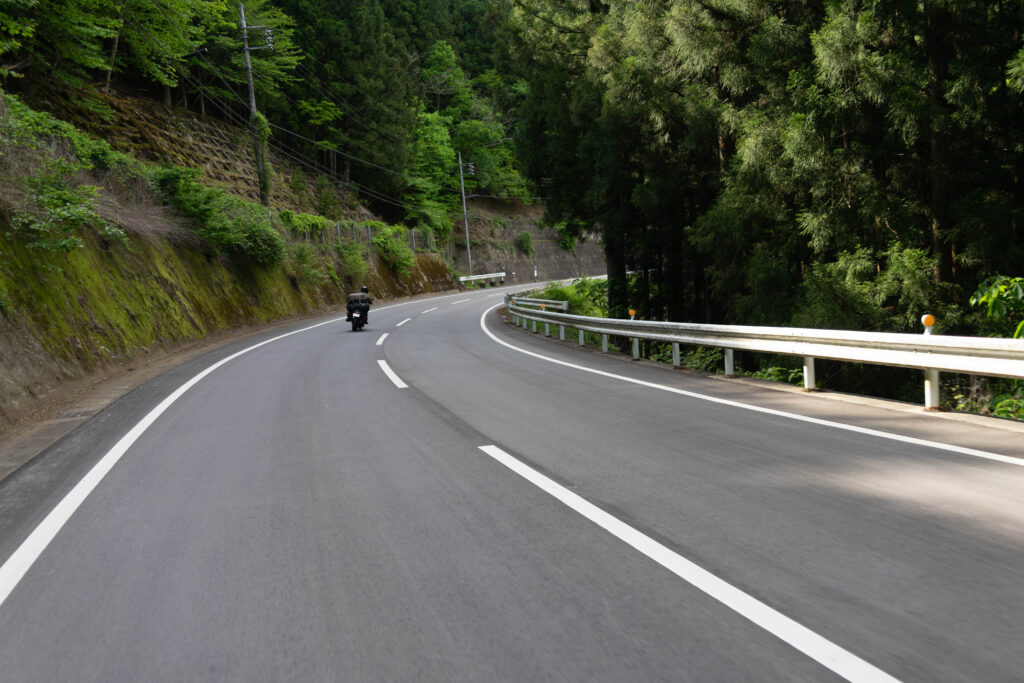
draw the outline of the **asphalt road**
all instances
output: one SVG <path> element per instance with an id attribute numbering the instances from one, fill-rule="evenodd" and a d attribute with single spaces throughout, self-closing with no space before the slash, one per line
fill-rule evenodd
<path id="1" fill-rule="evenodd" d="M 4 681 L 535 681 L 825 681 L 830 680 L 1021 681 L 1024 661 L 1024 438 L 1020 433 L 882 406 L 833 400 L 607 357 L 502 325 L 495 289 L 373 308 L 368 328 L 356 334 L 334 318 L 248 339 L 186 363 L 123 397 L 0 484 L 0 678 Z M 1003 463 L 965 448 L 1022 458 Z"/>

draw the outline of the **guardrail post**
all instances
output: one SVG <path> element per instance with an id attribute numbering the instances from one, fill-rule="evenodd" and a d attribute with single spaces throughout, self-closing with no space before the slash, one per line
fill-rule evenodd
<path id="1" fill-rule="evenodd" d="M 559 329 L 559 339 L 562 341 L 566 340 L 565 339 L 565 326 L 560 324 Z"/>
<path id="2" fill-rule="evenodd" d="M 608 334 L 602 334 L 602 339 L 601 343 L 602 347 L 602 352 L 607 353 L 608 351 Z"/>
<path id="3" fill-rule="evenodd" d="M 544 322 L 544 336 L 549 338 L 550 334 L 550 327 L 548 322 Z"/>
<path id="4" fill-rule="evenodd" d="M 733 349 L 724 349 L 725 373 L 726 376 L 735 376 L 734 354 Z"/>
<path id="5" fill-rule="evenodd" d="M 640 359 L 640 351 L 639 338 L 633 338 L 632 343 L 632 351 L 633 359 Z"/>
<path id="6" fill-rule="evenodd" d="M 528 321 L 524 316 L 522 319 L 522 325 L 523 329 L 527 329 L 528 325 Z"/>
<path id="7" fill-rule="evenodd" d="M 584 347 L 585 343 L 585 334 L 584 330 L 578 330 L 579 336 L 579 345 Z"/>
<path id="8" fill-rule="evenodd" d="M 804 376 L 804 389 L 807 391 L 812 391 L 816 388 L 815 371 L 815 359 L 812 357 L 805 357 L 804 358 L 803 372 Z"/>
<path id="9" fill-rule="evenodd" d="M 538 330 L 537 325 L 537 321 L 533 319 L 532 324 L 532 332 L 536 334 Z"/>
<path id="10" fill-rule="evenodd" d="M 681 365 L 680 356 L 680 347 L 679 343 L 672 343 L 672 362 L 673 366 L 678 367 Z"/>
<path id="11" fill-rule="evenodd" d="M 930 410 L 938 410 L 940 406 L 939 373 L 937 369 L 924 369 L 925 380 L 924 384 L 925 402 L 925 409 Z M 929 313 L 922 316 L 921 321 L 925 328 L 924 335 L 932 335 L 934 331 L 935 317 Z"/>
<path id="12" fill-rule="evenodd" d="M 934 369 L 924 369 L 925 381 L 924 385 L 925 403 L 925 409 L 937 410 L 940 406 L 939 375 L 939 371 Z"/>

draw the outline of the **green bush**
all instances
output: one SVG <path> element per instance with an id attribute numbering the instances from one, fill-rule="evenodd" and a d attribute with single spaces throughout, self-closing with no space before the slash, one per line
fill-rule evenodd
<path id="1" fill-rule="evenodd" d="M 789 368 L 778 366 L 773 366 L 752 372 L 750 376 L 760 379 L 797 385 L 802 385 L 804 378 L 802 369 L 796 368 Z"/>
<path id="2" fill-rule="evenodd" d="M 705 372 L 718 373 L 722 372 L 724 357 L 722 348 L 704 347 L 697 347 L 696 349 L 683 355 L 681 359 L 681 364 L 694 369 L 700 370 Z"/>
<path id="3" fill-rule="evenodd" d="M 150 183 L 163 199 L 190 220 L 195 231 L 225 255 L 251 261 L 262 266 L 269 266 L 280 262 L 284 256 L 284 240 L 272 226 L 267 207 L 229 195 L 221 189 L 207 186 L 198 181 L 199 170 L 177 167 L 156 168 L 151 174 Z"/>
<path id="4" fill-rule="evenodd" d="M 381 258 L 393 272 L 402 277 L 408 276 L 411 272 L 416 263 L 415 255 L 404 239 L 406 230 L 402 225 L 391 226 L 381 223 L 374 223 L 377 230 L 371 241 L 373 246 Z"/>
<path id="5" fill-rule="evenodd" d="M 10 208 L 11 224 L 14 233 L 21 237 L 29 248 L 49 251 L 70 252 L 83 245 L 82 233 L 86 228 L 95 228 L 104 240 L 126 242 L 126 235 L 121 229 L 108 223 L 97 214 L 95 202 L 101 188 L 80 182 L 77 176 L 82 171 L 108 170 L 116 167 L 132 170 L 138 165 L 124 154 L 115 151 L 105 142 L 91 138 L 67 123 L 28 108 L 15 97 L 1 93 L 0 117 L 0 170 L 19 191 L 20 199 Z"/>
<path id="6" fill-rule="evenodd" d="M 335 242 L 334 247 L 344 273 L 351 279 L 353 283 L 363 281 L 369 273 L 369 265 L 366 259 L 368 251 L 366 245 L 350 240 L 339 240 Z"/>
<path id="7" fill-rule="evenodd" d="M 516 247 L 520 249 L 527 257 L 532 256 L 534 249 L 532 241 L 532 234 L 528 231 L 523 231 L 515 238 L 514 243 Z"/>
<path id="8" fill-rule="evenodd" d="M 300 213 L 296 213 L 288 210 L 284 210 L 278 213 L 278 218 L 294 237 L 301 235 L 310 239 L 321 240 L 323 233 L 329 222 L 327 218 L 316 214 Z"/>
<path id="9" fill-rule="evenodd" d="M 542 298 L 569 302 L 569 310 L 571 314 L 595 317 L 607 317 L 608 313 L 607 302 L 607 281 L 582 278 L 567 286 L 559 285 L 548 285 L 537 297 Z"/>
<path id="10" fill-rule="evenodd" d="M 312 286 L 317 287 L 326 283 L 330 277 L 330 269 L 324 258 L 313 245 L 303 242 L 299 242 L 287 246 L 284 264 L 285 272 L 292 281 L 299 286 Z"/>

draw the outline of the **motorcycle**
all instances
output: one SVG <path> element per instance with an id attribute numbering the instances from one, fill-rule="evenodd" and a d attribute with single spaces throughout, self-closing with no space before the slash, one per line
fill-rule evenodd
<path id="1" fill-rule="evenodd" d="M 356 310 L 351 313 L 351 324 L 353 332 L 358 331 L 365 325 L 365 319 L 362 315 L 360 311 Z"/>

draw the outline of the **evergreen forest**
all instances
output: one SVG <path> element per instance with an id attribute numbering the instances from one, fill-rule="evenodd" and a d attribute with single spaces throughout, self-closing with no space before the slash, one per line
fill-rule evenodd
<path id="1" fill-rule="evenodd" d="M 700 322 L 919 332 L 922 313 L 935 314 L 939 333 L 1021 336 L 1024 322 L 1024 2 L 959 0 L 248 0 L 245 5 L 255 98 L 271 144 L 308 160 L 387 219 L 450 240 L 459 211 L 460 156 L 468 194 L 543 203 L 565 246 L 595 233 L 601 237 L 608 263 L 607 309 L 611 315 Z M 113 87 L 136 91 L 230 121 L 250 119 L 239 5 L 219 0 L 5 0 L 0 7 L 0 77 L 8 93 L 43 87 L 62 87 L 103 112 L 102 93 Z"/>

